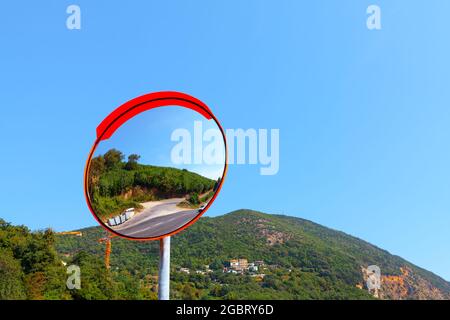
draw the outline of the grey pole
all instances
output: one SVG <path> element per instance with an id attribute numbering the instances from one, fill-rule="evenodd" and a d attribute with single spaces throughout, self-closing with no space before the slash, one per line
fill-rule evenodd
<path id="1" fill-rule="evenodd" d="M 159 300 L 169 300 L 170 284 L 170 236 L 160 239 L 160 257 L 159 270 L 159 274 L 158 283 L 159 281 L 158 290 L 158 296 Z"/>

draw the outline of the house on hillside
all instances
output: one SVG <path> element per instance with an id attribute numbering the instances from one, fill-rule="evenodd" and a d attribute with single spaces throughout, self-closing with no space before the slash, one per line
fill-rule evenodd
<path id="1" fill-rule="evenodd" d="M 231 259 L 229 262 L 229 270 L 234 271 L 239 273 L 243 273 L 244 271 L 248 270 L 248 260 L 246 259 Z"/>
<path id="2" fill-rule="evenodd" d="M 188 268 L 184 268 L 182 267 L 178 270 L 183 273 L 190 274 L 190 270 Z"/>
<path id="3" fill-rule="evenodd" d="M 257 272 L 258 270 L 258 266 L 253 262 L 251 263 L 249 263 L 248 266 L 248 271 L 251 272 Z"/>
<path id="4" fill-rule="evenodd" d="M 257 260 L 255 261 L 254 262 L 255 266 L 260 267 L 264 266 L 265 265 L 263 260 Z"/>

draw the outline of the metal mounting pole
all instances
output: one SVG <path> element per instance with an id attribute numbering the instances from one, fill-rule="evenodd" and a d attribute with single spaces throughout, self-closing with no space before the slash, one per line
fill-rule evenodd
<path id="1" fill-rule="evenodd" d="M 170 284 L 170 236 L 160 239 L 160 260 L 159 264 L 158 291 L 158 300 L 169 300 Z"/>

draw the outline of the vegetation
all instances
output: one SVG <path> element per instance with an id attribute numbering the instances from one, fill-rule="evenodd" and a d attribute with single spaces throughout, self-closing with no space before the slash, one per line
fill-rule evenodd
<path id="1" fill-rule="evenodd" d="M 210 191 L 199 199 L 199 202 L 204 203 L 209 201 L 214 195 L 214 191 Z"/>
<path id="2" fill-rule="evenodd" d="M 194 192 L 188 195 L 185 200 L 179 203 L 178 206 L 184 208 L 188 208 L 195 209 L 199 208 L 200 204 L 207 202 L 212 196 L 215 192 L 211 191 L 204 196 L 200 197 L 200 195 L 196 192 Z"/>
<path id="3" fill-rule="evenodd" d="M 55 239 L 51 231 L 47 231 L 31 233 L 26 227 L 20 226 L 13 226 L 0 219 L 0 299 L 69 299 L 70 295 L 65 288 L 66 274 L 54 246 Z"/>
<path id="4" fill-rule="evenodd" d="M 82 299 L 138 299 L 149 298 L 149 295 L 139 294 L 139 282 L 131 274 L 115 273 L 109 272 L 104 265 L 103 260 L 99 255 L 90 253 L 84 250 L 76 250 L 69 259 L 58 254 L 55 248 L 55 242 L 63 236 L 59 236 L 50 230 L 32 232 L 23 226 L 13 226 L 0 219 L 0 300 L 11 299 L 53 300 Z M 81 270 L 81 290 L 69 290 L 66 285 L 68 276 L 66 267 L 64 266 L 63 259 L 72 264 L 78 265 Z"/>
<path id="5" fill-rule="evenodd" d="M 326 228 L 309 221 L 288 216 L 270 215 L 248 210 L 239 210 L 226 215 L 213 218 L 205 217 L 186 230 L 172 237 L 171 294 L 173 299 L 373 299 L 366 291 L 355 287 L 362 279 L 361 267 L 376 263 L 381 269 L 383 274 L 399 274 L 399 268 L 405 266 L 450 297 L 450 284 L 437 276 L 366 242 L 343 233 Z M 108 271 L 103 264 L 105 245 L 96 241 L 104 236 L 104 231 L 98 227 L 82 229 L 83 237 L 54 235 L 51 231 L 31 232 L 26 227 L 14 227 L 2 221 L 0 225 L 0 299 L 14 298 L 19 299 L 156 299 L 159 242 L 135 242 L 117 238 L 112 239 L 111 267 Z M 263 260 L 266 265 L 261 271 L 266 277 L 256 277 L 249 274 L 237 274 L 223 273 L 222 269 L 234 258 L 245 258 L 250 261 Z M 69 290 L 65 289 L 66 273 L 61 261 L 81 266 L 81 290 Z M 213 271 L 196 274 L 196 270 L 205 271 L 205 264 Z M 181 267 L 191 269 L 190 275 L 180 271 Z"/>
<path id="6" fill-rule="evenodd" d="M 450 295 L 450 284 L 437 276 L 366 242 L 343 233 L 326 228 L 309 221 L 288 216 L 270 215 L 248 210 L 239 210 L 223 216 L 213 218 L 203 217 L 191 227 L 172 238 L 172 298 L 177 299 L 365 299 L 373 298 L 366 291 L 355 288 L 356 283 L 362 282 L 361 266 L 376 264 L 380 266 L 384 274 L 399 274 L 399 267 L 407 266 L 441 290 Z M 156 276 L 158 265 L 158 242 L 135 242 L 114 238 L 112 242 L 111 268 L 112 272 L 126 272 L 148 286 L 145 292 L 156 292 L 156 284 L 148 280 L 145 276 Z M 88 228 L 83 231 L 84 237 L 62 237 L 57 246 L 59 252 L 69 254 L 81 249 L 101 257 L 105 248 L 96 243 L 96 239 L 103 236 L 100 228 Z M 267 276 L 261 281 L 249 275 L 223 274 L 222 269 L 232 258 L 246 258 L 250 261 L 263 260 L 269 267 L 263 271 Z M 209 265 L 213 272 L 204 274 L 196 274 L 194 270 L 205 270 L 205 265 Z M 190 275 L 178 271 L 180 267 L 190 268 Z M 268 240 L 278 239 L 279 243 Z"/>
<path id="7" fill-rule="evenodd" d="M 216 181 L 204 177 L 195 173 L 180 169 L 139 164 L 140 155 L 134 154 L 128 155 L 128 162 L 124 161 L 125 156 L 120 150 L 112 149 L 102 155 L 93 158 L 91 162 L 89 176 L 89 193 L 92 205 L 96 213 L 102 218 L 107 218 L 119 214 L 125 209 L 132 207 L 138 209 L 142 208 L 139 203 L 175 197 L 183 197 L 189 194 L 194 195 L 210 191 L 215 187 Z"/>

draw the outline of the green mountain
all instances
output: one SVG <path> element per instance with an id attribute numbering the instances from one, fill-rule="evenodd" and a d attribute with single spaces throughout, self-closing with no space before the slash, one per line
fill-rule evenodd
<path id="1" fill-rule="evenodd" d="M 450 283 L 432 273 L 359 239 L 300 218 L 278 215 L 271 215 L 249 210 L 239 210 L 219 217 L 205 217 L 186 230 L 172 237 L 171 264 L 171 294 L 173 299 L 374 299 L 365 286 L 367 276 L 365 270 L 370 265 L 377 265 L 381 268 L 382 279 L 378 297 L 384 299 L 450 299 Z M 158 242 L 135 242 L 113 237 L 109 269 L 104 265 L 105 243 L 97 241 L 105 236 L 105 231 L 99 227 L 82 229 L 83 237 L 56 234 L 50 230 L 33 232 L 23 226 L 13 226 L 0 219 L 0 299 L 157 299 Z M 81 268 L 81 290 L 68 290 L 66 286 L 66 267 L 73 263 Z M 257 263 L 258 270 L 229 272 L 231 259 Z"/>
<path id="2" fill-rule="evenodd" d="M 212 190 L 217 182 L 185 169 L 147 165 L 138 163 L 140 156 L 136 154 L 128 155 L 128 161 L 124 161 L 125 155 L 120 151 L 112 148 L 103 155 L 98 155 L 91 160 L 88 179 L 89 183 L 89 194 L 93 208 L 100 218 L 105 219 L 116 215 L 131 207 L 140 209 L 142 202 L 178 197 L 189 196 L 197 204 L 200 200 L 198 195 Z"/>
<path id="3" fill-rule="evenodd" d="M 430 272 L 414 265 L 403 259 L 364 241 L 303 219 L 287 216 L 266 214 L 249 210 L 240 210 L 218 217 L 204 217 L 191 227 L 172 238 L 172 293 L 174 298 L 197 299 L 366 299 L 373 298 L 365 287 L 365 268 L 370 265 L 380 266 L 382 277 L 382 284 L 379 297 L 385 299 L 450 299 L 450 283 Z M 111 275 L 117 279 L 129 276 L 142 284 L 134 292 L 142 292 L 143 288 L 155 293 L 158 258 L 158 242 L 133 242 L 117 238 L 112 238 Z M 104 231 L 98 227 L 83 229 L 83 237 L 59 237 L 56 246 L 59 253 L 70 259 L 77 256 L 77 252 L 85 252 L 101 258 L 104 253 L 104 245 L 97 243 L 97 239 L 104 236 Z M 240 274 L 224 273 L 223 268 L 228 266 L 230 259 L 240 259 L 265 262 L 257 272 Z M 213 271 L 205 272 L 205 264 Z"/>

